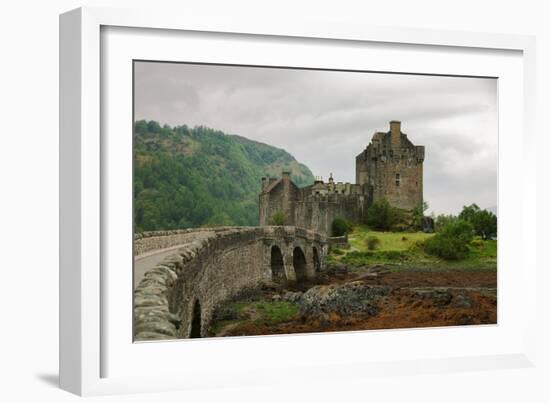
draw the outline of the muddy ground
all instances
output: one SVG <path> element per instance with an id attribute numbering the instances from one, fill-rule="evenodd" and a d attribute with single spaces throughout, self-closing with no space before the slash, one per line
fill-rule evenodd
<path id="1" fill-rule="evenodd" d="M 360 310 L 344 315 L 330 311 L 320 315 L 307 316 L 299 313 L 277 323 L 258 319 L 258 315 L 251 306 L 245 308 L 246 316 L 219 326 L 212 336 L 234 336 L 280 334 L 357 330 L 407 328 L 491 324 L 497 323 L 496 270 L 432 271 L 409 270 L 392 271 L 380 266 L 350 271 L 345 267 L 331 268 L 318 276 L 314 282 L 297 286 L 288 286 L 284 289 L 268 286 L 253 297 L 255 301 L 278 301 L 297 291 L 304 292 L 314 287 L 339 287 L 353 283 L 362 287 L 388 290 L 385 295 L 375 300 L 376 311 L 365 312 Z"/>

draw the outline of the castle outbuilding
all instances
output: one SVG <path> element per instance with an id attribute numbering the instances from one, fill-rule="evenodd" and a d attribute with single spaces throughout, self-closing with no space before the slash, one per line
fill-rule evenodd
<path id="1" fill-rule="evenodd" d="M 339 216 L 353 222 L 362 222 L 366 217 L 367 208 L 375 201 L 384 198 L 394 207 L 410 210 L 422 204 L 423 198 L 423 176 L 424 146 L 415 146 L 401 130 L 401 122 L 391 121 L 389 132 L 376 132 L 367 146 L 356 158 L 356 184 L 335 182 L 331 174 L 327 183 L 318 177 L 312 185 L 299 188 L 291 181 L 290 172 L 283 172 L 281 178 L 262 178 L 262 188 L 259 198 L 259 225 L 271 225 L 276 214 L 284 217 L 285 225 L 291 225 L 310 229 L 330 235 L 333 220 Z"/>

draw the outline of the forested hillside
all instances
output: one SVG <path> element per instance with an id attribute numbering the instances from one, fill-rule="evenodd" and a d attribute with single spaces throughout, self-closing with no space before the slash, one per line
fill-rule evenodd
<path id="1" fill-rule="evenodd" d="M 190 128 L 184 125 L 175 127 L 161 126 L 155 121 L 137 121 L 135 125 L 134 150 L 134 196 L 135 230 L 140 231 L 223 225 L 258 225 L 258 199 L 262 176 L 279 177 L 283 168 L 291 171 L 293 180 L 299 187 L 313 183 L 313 175 L 305 165 L 299 163 L 286 151 L 236 135 L 228 135 L 220 131 L 204 127 Z"/>

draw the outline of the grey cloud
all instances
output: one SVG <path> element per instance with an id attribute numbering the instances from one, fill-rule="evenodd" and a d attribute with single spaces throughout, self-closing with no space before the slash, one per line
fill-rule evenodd
<path id="1" fill-rule="evenodd" d="M 426 146 L 426 155 L 424 181 L 425 196 L 436 213 L 456 213 L 465 204 L 475 202 L 483 207 L 496 206 L 497 166 L 497 80 L 490 79 L 302 70 L 140 62 L 135 65 L 135 119 L 154 119 L 172 125 L 204 125 L 283 148 L 318 175 L 325 177 L 333 171 L 336 181 L 355 181 L 354 157 L 367 145 L 374 131 L 388 130 L 388 120 L 402 120 L 403 130 L 415 144 Z"/>

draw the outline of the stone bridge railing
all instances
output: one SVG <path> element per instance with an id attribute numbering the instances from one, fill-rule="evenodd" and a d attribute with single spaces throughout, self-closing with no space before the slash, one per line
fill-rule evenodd
<path id="1" fill-rule="evenodd" d="M 135 235 L 134 252 L 136 257 L 175 247 L 174 252 L 146 273 L 134 291 L 134 334 L 136 340 L 156 340 L 205 336 L 214 310 L 217 306 L 246 289 L 257 287 L 264 282 L 300 282 L 314 277 L 322 268 L 327 247 L 326 236 L 305 229 L 285 226 L 265 226 L 261 227 L 224 227 L 212 229 L 199 229 L 143 233 Z"/>

